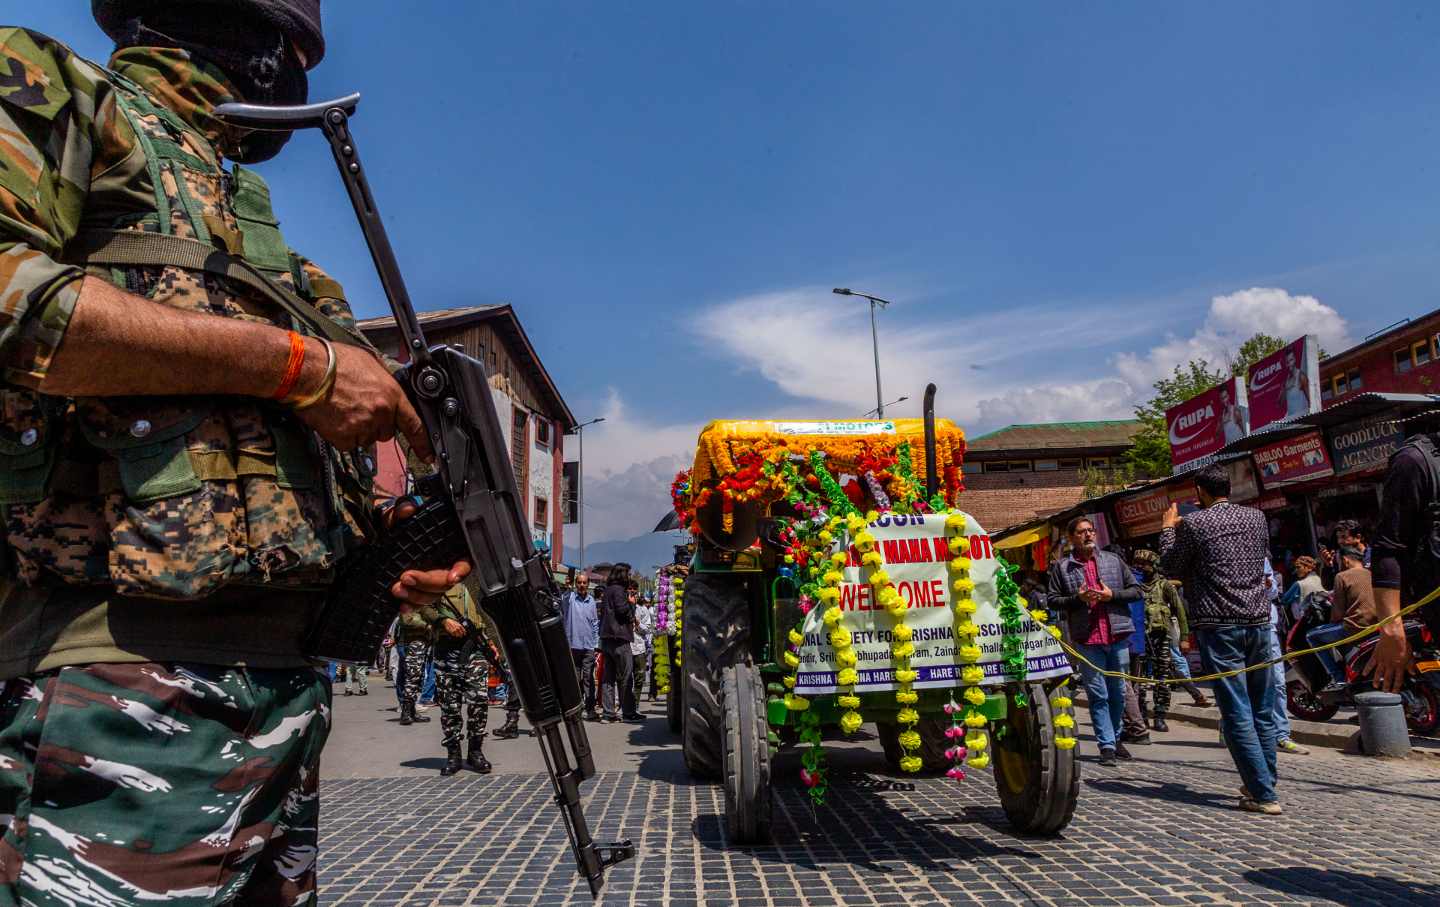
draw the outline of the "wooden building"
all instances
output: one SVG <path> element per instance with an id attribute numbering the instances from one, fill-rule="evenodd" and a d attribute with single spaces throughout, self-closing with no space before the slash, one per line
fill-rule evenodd
<path id="1" fill-rule="evenodd" d="M 550 551 L 555 566 L 563 564 L 563 526 L 567 509 L 563 503 L 572 499 L 574 491 L 565 487 L 563 436 L 575 430 L 575 420 L 510 305 L 490 305 L 422 312 L 418 315 L 428 343 L 454 345 L 485 364 L 516 479 L 537 546 Z M 381 351 L 403 362 L 409 359 L 392 316 L 361 320 L 359 327 Z M 403 465 L 396 447 L 381 451 L 379 481 L 391 492 L 403 491 Z"/>

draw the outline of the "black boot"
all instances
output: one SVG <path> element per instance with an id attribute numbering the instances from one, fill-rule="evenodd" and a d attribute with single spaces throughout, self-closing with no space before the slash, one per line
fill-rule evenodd
<path id="1" fill-rule="evenodd" d="M 407 726 L 412 724 L 415 718 L 415 707 L 413 702 L 401 702 L 399 724 L 403 726 Z"/>
<path id="2" fill-rule="evenodd" d="M 483 738 L 475 738 L 470 741 L 466 765 L 475 772 L 482 774 L 487 774 L 491 772 L 493 766 L 484 758 L 482 750 Z M 458 759 L 458 748 L 454 751 Z"/>
<path id="3" fill-rule="evenodd" d="M 412 704 L 411 711 L 412 720 L 417 723 L 424 723 L 429 722 L 433 719 L 421 712 L 416 704 Z"/>
<path id="4" fill-rule="evenodd" d="M 456 744 L 447 747 L 447 759 L 445 764 L 440 771 L 440 776 L 445 777 L 453 775 L 460 771 L 462 766 L 461 751 L 460 745 Z"/>
<path id="5" fill-rule="evenodd" d="M 506 721 L 500 728 L 495 731 L 494 736 L 498 739 L 516 739 L 519 735 L 519 730 L 518 726 L 519 720 L 518 714 L 512 712 L 507 715 Z"/>
<path id="6" fill-rule="evenodd" d="M 1157 713 L 1154 718 L 1151 729 L 1157 732 L 1168 732 L 1169 729 L 1163 713 Z"/>

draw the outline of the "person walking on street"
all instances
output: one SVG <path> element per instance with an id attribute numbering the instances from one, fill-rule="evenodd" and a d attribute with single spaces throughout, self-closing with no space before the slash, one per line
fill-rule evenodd
<path id="1" fill-rule="evenodd" d="M 1171 703 L 1171 685 L 1165 682 L 1176 676 L 1171 650 L 1177 639 L 1188 638 L 1189 630 L 1184 608 L 1177 590 L 1158 570 L 1159 554 L 1143 548 L 1132 557 L 1142 575 L 1141 586 L 1144 603 L 1144 628 L 1147 674 L 1160 682 L 1155 685 L 1153 714 L 1150 726 L 1153 731 L 1165 733 L 1169 730 L 1166 719 Z"/>
<path id="2" fill-rule="evenodd" d="M 487 614 L 481 608 L 480 613 L 484 621 L 484 629 L 489 641 L 486 650 L 492 671 L 498 676 L 506 691 L 504 707 L 506 714 L 506 722 L 493 733 L 496 739 L 516 739 L 519 735 L 519 717 L 522 705 L 514 677 L 503 648 L 498 643 L 501 637 L 498 628 Z"/>
<path id="3" fill-rule="evenodd" d="M 630 573 L 630 564 L 618 563 L 611 568 L 599 609 L 599 630 L 601 654 L 603 659 L 602 694 L 602 705 L 605 721 L 640 720 L 644 717 L 638 714 L 631 672 L 633 667 L 631 644 L 633 640 L 634 603 L 638 592 Z"/>
<path id="4" fill-rule="evenodd" d="M 421 610 L 422 617 L 437 632 L 433 653 L 436 669 L 437 698 L 440 708 L 442 742 L 447 752 L 447 759 L 439 774 L 443 776 L 453 775 L 462 768 L 461 740 L 468 737 L 469 746 L 464 764 L 478 773 L 488 774 L 492 767 L 482 753 L 488 717 L 490 646 L 479 607 L 464 585 L 451 590 L 439 601 Z"/>
<path id="5" fill-rule="evenodd" d="M 638 600 L 635 605 L 635 616 L 633 628 L 634 636 L 631 647 L 633 659 L 634 695 L 637 707 L 643 693 L 655 623 L 655 610 L 647 601 Z"/>
<path id="6" fill-rule="evenodd" d="M 1072 551 L 1049 568 L 1047 595 L 1049 605 L 1067 615 L 1072 643 L 1092 664 L 1080 664 L 1102 765 L 1114 765 L 1116 758 L 1130 758 L 1129 752 L 1118 738 L 1125 709 L 1125 682 L 1117 677 L 1107 677 L 1099 671 L 1125 672 L 1129 665 L 1128 638 L 1134 629 L 1128 604 L 1141 598 L 1140 590 L 1128 565 L 1116 554 L 1096 548 L 1096 528 L 1087 516 L 1072 518 L 1066 532 Z"/>
<path id="7" fill-rule="evenodd" d="M 1265 517 L 1259 510 L 1229 503 L 1230 477 L 1224 466 L 1214 465 L 1200 470 L 1195 478 L 1202 510 L 1181 518 L 1174 503 L 1167 511 L 1162 522 L 1160 570 L 1183 581 L 1186 589 L 1190 625 L 1195 628 L 1202 662 L 1207 673 L 1238 671 L 1262 665 L 1271 657 L 1273 633 L 1263 575 L 1269 539 Z M 1214 682 L 1224 739 L 1243 781 L 1240 808 L 1267 815 L 1279 815 L 1282 811 L 1276 792 L 1276 725 L 1274 713 L 1275 678 L 1269 669 L 1251 670 Z"/>
<path id="8" fill-rule="evenodd" d="M 1283 597 L 1280 592 L 1280 578 L 1268 556 L 1265 561 L 1264 583 L 1269 607 L 1271 626 L 1271 646 L 1269 659 L 1275 662 L 1270 668 L 1275 691 L 1273 705 L 1274 718 L 1276 727 L 1276 751 L 1297 755 L 1309 755 L 1309 750 L 1291 739 L 1291 728 L 1286 691 L 1286 665 L 1281 659 L 1284 653 L 1281 637 L 1280 604 Z"/>
<path id="9" fill-rule="evenodd" d="M 585 715 L 588 720 L 597 720 L 597 688 L 595 676 L 596 658 L 600 646 L 597 602 L 589 593 L 589 577 L 581 571 L 575 579 L 575 588 L 565 594 L 562 601 L 561 612 L 575 668 L 579 678 Z"/>
<path id="10" fill-rule="evenodd" d="M 368 683 L 369 665 L 345 665 L 344 695 L 348 696 L 352 695 L 352 684 L 358 685 L 358 696 L 368 696 Z"/>
<path id="11" fill-rule="evenodd" d="M 430 717 L 416 710 L 431 653 L 434 632 L 419 612 L 411 610 L 400 615 L 398 630 L 398 644 L 402 651 L 396 682 L 396 689 L 400 704 L 399 724 L 403 726 L 431 721 Z"/>

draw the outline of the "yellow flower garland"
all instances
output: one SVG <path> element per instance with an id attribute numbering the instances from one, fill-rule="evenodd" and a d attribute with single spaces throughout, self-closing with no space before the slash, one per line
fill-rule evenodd
<path id="1" fill-rule="evenodd" d="M 972 596 L 976 585 L 970 576 L 971 562 L 969 557 L 970 543 L 966 535 L 967 521 L 963 513 L 953 512 L 946 517 L 945 528 L 950 553 L 954 555 L 948 564 L 952 580 L 957 658 L 964 664 L 961 671 L 962 700 L 969 705 L 963 711 L 963 722 L 968 729 L 965 738 L 967 753 L 966 763 L 974 768 L 983 768 L 989 763 L 988 738 L 985 729 L 987 721 L 978 709 L 987 699 L 983 689 L 984 671 L 978 665 L 982 652 L 976 641 L 980 629 L 972 619 L 978 608 Z"/>

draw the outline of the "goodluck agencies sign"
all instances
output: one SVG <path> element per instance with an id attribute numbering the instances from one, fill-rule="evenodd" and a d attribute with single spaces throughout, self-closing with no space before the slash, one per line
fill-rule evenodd
<path id="1" fill-rule="evenodd" d="M 1349 426 L 1330 432 L 1330 444 L 1336 476 L 1347 476 L 1382 470 L 1386 468 L 1389 458 L 1404 441 L 1404 431 L 1400 422 L 1372 422 Z"/>
<path id="2" fill-rule="evenodd" d="M 1171 452 L 1172 468 L 1175 472 L 1221 450 L 1225 445 L 1246 435 L 1249 430 L 1245 386 L 1239 378 L 1233 378 L 1165 411 Z"/>

